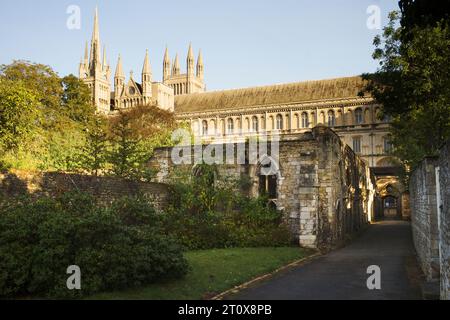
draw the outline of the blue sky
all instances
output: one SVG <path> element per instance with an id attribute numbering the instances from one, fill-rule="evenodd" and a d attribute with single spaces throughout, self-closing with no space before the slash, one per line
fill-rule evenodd
<path id="1" fill-rule="evenodd" d="M 205 0 L 173 0 L 169 1 L 137 0 L 120 1 L 110 0 L 89 1 L 63 0 L 0 0 L 0 64 L 8 64 L 14 59 L 23 59 L 50 65 L 61 75 L 72 73 L 77 74 L 79 62 L 84 50 L 85 41 L 90 40 L 95 6 L 99 8 L 101 42 L 107 46 L 108 59 L 115 70 L 118 54 L 122 55 L 126 74 L 132 69 L 135 75 L 140 74 L 146 49 L 149 48 L 154 80 L 161 81 L 163 51 L 167 44 L 172 59 L 177 51 L 180 55 L 183 71 L 189 42 L 192 42 L 195 53 L 202 49 L 205 65 L 205 78 L 208 90 L 244 87 L 355 75 L 376 70 L 377 64 L 371 59 L 373 38 L 381 30 L 371 30 L 366 26 L 368 5 L 377 5 L 381 9 L 382 25 L 386 24 L 388 12 L 397 9 L 397 1 L 377 0 Z M 69 16 L 66 11 L 69 5 L 78 5 L 81 10 L 81 29 L 71 31 L 65 26 Z"/>

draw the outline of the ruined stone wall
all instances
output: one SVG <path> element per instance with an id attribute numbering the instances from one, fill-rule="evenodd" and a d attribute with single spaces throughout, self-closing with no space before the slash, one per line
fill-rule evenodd
<path id="1" fill-rule="evenodd" d="M 126 195 L 133 195 L 142 194 L 152 199 L 158 208 L 163 208 L 167 202 L 168 187 L 162 184 L 156 183 L 135 182 L 113 177 L 101 177 L 73 174 L 42 172 L 13 171 L 0 173 L 0 196 L 13 197 L 23 195 L 30 195 L 34 197 L 43 196 L 57 196 L 69 191 L 73 191 L 77 190 L 90 193 L 98 200 L 102 203 L 107 204 Z"/>
<path id="2" fill-rule="evenodd" d="M 439 167 L 439 178 L 440 200 L 440 259 L 441 281 L 441 299 L 450 300 L 450 140 L 441 150 L 439 158 L 437 163 Z"/>
<path id="3" fill-rule="evenodd" d="M 418 255 L 419 261 L 428 280 L 432 280 L 439 277 L 439 247 L 438 239 L 439 235 L 436 198 L 436 177 L 435 175 L 436 159 L 432 158 L 426 158 L 413 172 L 410 179 L 410 203 L 412 228 L 414 244 Z"/>
<path id="4" fill-rule="evenodd" d="M 369 169 L 359 157 L 331 131 L 322 127 L 312 131 L 317 141 L 317 150 L 318 204 L 318 211 L 317 246 L 324 248 L 341 243 L 348 236 L 357 232 L 373 219 L 374 185 L 374 179 L 370 174 Z"/>
<path id="5" fill-rule="evenodd" d="M 337 135 L 331 130 L 325 127 L 317 127 L 309 132 L 283 136 L 278 146 L 277 183 L 277 197 L 274 201 L 278 209 L 283 212 L 285 220 L 288 224 L 293 235 L 301 246 L 313 248 L 327 249 L 337 245 L 350 235 L 361 229 L 373 215 L 373 202 L 374 192 L 373 181 L 368 168 L 353 152 L 347 145 L 343 144 Z M 259 186 L 260 163 L 253 163 L 247 158 L 244 164 L 238 164 L 235 158 L 235 162 L 220 164 L 219 169 L 222 175 L 230 175 L 236 177 L 247 177 L 252 184 L 249 191 L 250 195 L 257 197 Z M 172 157 L 173 149 L 167 148 L 157 149 L 149 165 L 158 171 L 157 177 L 160 182 L 165 182 L 176 167 L 191 169 L 195 166 L 195 150 L 198 146 L 190 149 L 192 162 L 178 166 L 174 165 Z M 244 157 L 249 157 L 250 145 L 246 142 L 229 145 L 220 150 L 225 154 L 225 149 L 244 150 Z M 273 156 L 271 144 L 268 144 L 267 155 Z M 206 150 L 207 146 L 200 146 L 200 153 Z M 264 158 L 262 153 L 257 155 L 259 159 Z"/>

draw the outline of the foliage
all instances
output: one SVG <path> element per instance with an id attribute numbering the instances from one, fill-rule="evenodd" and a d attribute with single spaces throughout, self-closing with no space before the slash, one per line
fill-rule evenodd
<path id="1" fill-rule="evenodd" d="M 109 120 L 95 114 L 89 87 L 73 75 L 61 78 L 48 66 L 22 61 L 14 61 L 11 65 L 0 65 L 0 146 L 3 152 L 0 156 L 0 163 L 2 167 L 10 168 L 38 170 L 76 171 L 95 175 L 108 174 L 136 180 L 149 181 L 155 173 L 145 166 L 155 147 L 171 144 L 171 131 L 178 126 L 172 113 L 160 109 L 154 106 L 138 106 L 131 109 L 118 111 L 117 115 Z"/>
<path id="2" fill-rule="evenodd" d="M 291 244 L 290 234 L 281 218 L 281 213 L 270 207 L 266 198 L 253 199 L 241 193 L 239 180 L 220 176 L 217 167 L 199 163 L 191 173 L 183 170 L 175 171 L 172 176 L 172 193 L 169 198 L 171 202 L 164 224 L 168 233 L 173 234 L 189 249 L 201 249 L 235 247 L 282 246 Z"/>
<path id="3" fill-rule="evenodd" d="M 56 121 L 59 115 L 58 111 L 61 101 L 61 97 L 63 93 L 63 88 L 61 84 L 61 80 L 56 73 L 49 66 L 31 63 L 27 61 L 14 61 L 12 64 L 0 66 L 0 76 L 13 82 L 22 82 L 24 86 L 35 93 L 39 102 L 39 108 L 43 109 L 44 113 L 47 126 Z"/>
<path id="4" fill-rule="evenodd" d="M 109 161 L 111 164 L 111 174 L 129 179 L 147 181 L 153 178 L 154 172 L 147 167 L 146 165 L 152 154 L 155 146 L 169 143 L 172 130 L 176 127 L 176 122 L 172 113 L 160 109 L 155 106 L 138 106 L 128 110 L 120 110 L 117 115 L 111 118 L 109 124 L 109 137 L 112 145 L 112 149 L 109 156 Z"/>
<path id="5" fill-rule="evenodd" d="M 13 121 L 18 121 L 21 116 L 19 129 L 26 127 L 28 135 L 14 134 L 14 148 L 10 148 L 1 155 L 0 161 L 7 167 L 26 169 L 57 170 L 67 170 L 69 166 L 67 159 L 73 157 L 76 151 L 85 140 L 85 129 L 94 119 L 94 109 L 91 104 L 90 99 L 89 89 L 84 83 L 73 76 L 68 76 L 62 79 L 48 66 L 22 61 L 14 61 L 11 65 L 0 65 L 0 81 L 6 85 L 0 87 L 0 96 L 10 96 L 9 103 L 1 102 L 2 108 L 9 108 L 4 114 L 8 117 L 8 124 L 2 124 L 2 129 L 14 126 Z M 8 116 L 8 114 L 14 114 L 17 119 Z M 31 97 L 33 101 L 28 101 Z M 28 100 L 24 101 L 25 96 Z"/>
<path id="6" fill-rule="evenodd" d="M 61 99 L 62 112 L 70 119 L 76 122 L 84 124 L 88 124 L 96 118 L 94 118 L 95 112 L 95 108 L 93 105 L 90 90 L 82 81 L 73 75 L 70 75 L 63 78 L 62 80 L 63 91 Z"/>
<path id="7" fill-rule="evenodd" d="M 6 151 L 17 150 L 21 142 L 28 140 L 36 129 L 37 124 L 40 115 L 39 111 L 36 107 L 37 101 L 35 92 L 26 88 L 22 82 L 16 82 L 6 79 L 0 78 L 0 150 Z"/>
<path id="8" fill-rule="evenodd" d="M 180 249 L 174 239 L 163 234 L 160 227 L 160 217 L 146 201 L 140 198 L 125 198 L 117 201 L 110 206 L 100 206 L 89 195 L 80 193 L 70 193 L 56 199 L 42 198 L 36 201 L 25 199 L 0 205 L 0 297 L 34 296 L 49 297 L 78 297 L 100 291 L 122 289 L 127 287 L 144 285 L 167 278 L 178 278 L 185 275 L 188 267 Z M 69 265 L 78 265 L 81 269 L 81 290 L 69 291 L 66 286 L 67 275 L 66 270 Z"/>
<path id="9" fill-rule="evenodd" d="M 400 22 L 405 32 L 403 40 L 407 42 L 410 38 L 407 33 L 415 27 L 425 27 L 434 26 L 438 22 L 444 19 L 444 20 L 448 21 L 450 17 L 450 0 L 399 0 L 399 6 L 401 10 L 401 20 Z"/>
<path id="10" fill-rule="evenodd" d="M 67 158 L 70 163 L 68 167 L 70 170 L 83 172 L 97 176 L 102 172 L 106 171 L 108 166 L 108 156 L 110 144 L 108 140 L 107 121 L 108 120 L 98 114 L 94 119 L 91 125 L 88 126 L 85 130 L 85 142 L 81 145 L 73 156 Z"/>
<path id="11" fill-rule="evenodd" d="M 436 154 L 441 145 L 450 137 L 450 30 L 447 21 L 436 22 L 433 26 L 424 27 L 412 26 L 408 23 L 408 28 L 398 26 L 399 14 L 393 11 L 390 15 L 390 22 L 384 29 L 383 36 L 375 38 L 374 43 L 376 47 L 373 57 L 379 61 L 380 66 L 378 71 L 374 74 L 364 76 L 370 81 L 367 89 L 383 107 L 383 113 L 391 117 L 391 137 L 394 148 L 394 155 L 400 159 L 406 168 L 413 168 L 425 156 Z"/>

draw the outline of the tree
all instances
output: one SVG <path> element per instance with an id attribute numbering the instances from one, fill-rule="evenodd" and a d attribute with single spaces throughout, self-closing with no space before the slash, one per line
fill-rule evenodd
<path id="1" fill-rule="evenodd" d="M 63 88 L 61 106 L 62 104 L 62 112 L 72 120 L 81 123 L 86 124 L 92 121 L 96 122 L 95 115 L 95 107 L 92 102 L 90 89 L 85 83 L 73 75 L 69 75 L 62 79 L 62 84 Z"/>
<path id="2" fill-rule="evenodd" d="M 377 73 L 363 76 L 370 82 L 366 88 L 383 107 L 383 114 L 391 116 L 391 136 L 394 147 L 394 154 L 402 161 L 406 168 L 412 168 L 425 156 L 436 154 L 439 148 L 450 136 L 450 30 L 447 21 L 436 22 L 433 26 L 398 26 L 400 16 L 395 12 L 390 14 L 390 22 L 384 29 L 382 37 L 376 37 L 373 43 L 376 47 L 373 57 L 379 61 L 380 66 Z"/>
<path id="3" fill-rule="evenodd" d="M 138 180 L 148 180 L 152 178 L 153 172 L 146 165 L 152 154 L 155 146 L 160 146 L 169 143 L 172 130 L 176 127 L 176 122 L 172 113 L 163 110 L 154 106 L 138 106 L 131 109 L 125 110 L 120 110 L 117 115 L 111 118 L 109 124 L 110 139 L 112 146 L 112 150 L 110 156 L 110 162 L 112 166 L 111 174 L 126 178 Z"/>
<path id="4" fill-rule="evenodd" d="M 107 128 L 107 120 L 101 116 L 97 116 L 91 125 L 86 128 L 86 142 L 79 148 L 79 152 L 70 160 L 72 169 L 81 170 L 97 177 L 101 172 L 106 170 L 108 161 L 108 156 L 109 146 Z"/>
<path id="5" fill-rule="evenodd" d="M 401 18 L 400 23 L 403 28 L 405 37 L 403 39 L 404 41 L 409 39 L 407 33 L 415 27 L 422 27 L 436 26 L 436 23 L 443 20 L 448 21 L 450 17 L 450 0 L 400 0 L 399 5 L 401 12 Z"/>
<path id="6" fill-rule="evenodd" d="M 40 115 L 39 111 L 36 107 L 38 102 L 35 94 L 36 93 L 25 87 L 23 83 L 0 78 L 0 150 L 7 151 L 16 151 L 24 140 L 28 140 L 37 127 Z"/>
<path id="7" fill-rule="evenodd" d="M 35 96 L 35 103 L 28 108 L 24 108 L 30 116 L 40 115 L 29 122 L 36 129 L 29 133 L 27 140 L 24 136 L 17 136 L 16 142 L 16 153 L 0 155 L 9 166 L 29 169 L 54 170 L 66 170 L 68 166 L 67 159 L 73 157 L 74 153 L 84 141 L 86 128 L 95 120 L 95 109 L 91 103 L 89 88 L 81 81 L 72 75 L 67 76 L 62 79 L 49 66 L 22 61 L 14 61 L 11 65 L 0 65 L 0 79 L 8 82 L 8 86 L 12 88 L 22 88 L 31 93 Z M 20 99 L 20 95 L 12 89 L 7 91 Z"/>
<path id="8" fill-rule="evenodd" d="M 27 61 L 14 61 L 13 64 L 0 66 L 0 76 L 5 79 L 15 82 L 22 82 L 24 86 L 35 93 L 37 98 L 40 103 L 36 107 L 42 108 L 46 126 L 52 124 L 55 119 L 59 115 L 57 111 L 60 109 L 61 101 L 61 97 L 63 90 L 61 83 L 61 80 L 56 73 L 49 66 L 31 63 Z"/>
<path id="9" fill-rule="evenodd" d="M 111 174 L 125 178 L 134 179 L 141 166 L 144 161 L 144 152 L 142 149 L 140 144 L 141 140 L 132 128 L 132 119 L 129 112 L 121 111 L 111 123 L 111 139 L 113 143 L 113 148 L 110 155 L 110 161 L 112 165 Z"/>

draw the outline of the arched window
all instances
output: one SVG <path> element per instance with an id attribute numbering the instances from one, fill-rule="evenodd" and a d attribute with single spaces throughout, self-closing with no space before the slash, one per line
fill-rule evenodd
<path id="1" fill-rule="evenodd" d="M 328 113 L 328 126 L 330 127 L 334 127 L 336 123 L 336 120 L 334 111 L 330 110 Z"/>
<path id="2" fill-rule="evenodd" d="M 319 120 L 321 124 L 325 124 L 325 113 L 323 112 L 320 113 L 320 118 Z"/>
<path id="3" fill-rule="evenodd" d="M 207 136 L 208 134 L 208 123 L 205 119 L 203 122 L 202 120 L 202 134 L 203 136 Z"/>
<path id="4" fill-rule="evenodd" d="M 228 119 L 227 124 L 227 133 L 229 134 L 233 134 L 234 130 L 234 124 L 233 119 Z"/>
<path id="5" fill-rule="evenodd" d="M 359 108 L 355 110 L 355 122 L 356 124 L 360 124 L 364 123 L 363 114 L 363 113 L 362 109 Z"/>
<path id="6" fill-rule="evenodd" d="M 283 130 L 283 119 L 282 115 L 277 115 L 276 118 L 276 129 L 279 130 Z"/>
<path id="7" fill-rule="evenodd" d="M 278 195 L 277 193 L 278 179 L 277 170 L 278 172 L 278 167 L 276 163 L 271 159 L 265 158 L 259 165 L 259 194 L 262 196 L 266 196 L 272 200 L 277 199 Z"/>
<path id="8" fill-rule="evenodd" d="M 311 122 L 311 124 L 313 127 L 316 126 L 317 122 L 316 124 L 316 116 L 314 112 L 311 112 L 311 118 L 310 116 Z"/>
<path id="9" fill-rule="evenodd" d="M 259 130 L 259 124 L 258 119 L 255 115 L 252 119 L 252 131 L 254 132 L 258 132 Z"/>
<path id="10" fill-rule="evenodd" d="M 308 115 L 305 111 L 303 114 L 302 112 L 302 128 L 308 128 L 309 126 L 309 120 Z"/>

